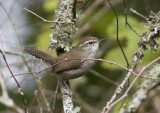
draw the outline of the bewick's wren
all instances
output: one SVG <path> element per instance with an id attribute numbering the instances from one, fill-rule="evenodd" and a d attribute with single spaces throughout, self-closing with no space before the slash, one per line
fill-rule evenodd
<path id="1" fill-rule="evenodd" d="M 88 37 L 80 42 L 77 46 L 68 52 L 63 54 L 57 58 L 53 57 L 52 55 L 48 54 L 36 49 L 28 47 L 26 47 L 24 51 L 38 58 L 43 60 L 48 63 L 52 65 L 58 62 L 62 61 L 66 59 L 73 58 L 95 58 L 97 52 L 99 48 L 99 42 L 103 39 L 98 39 L 94 37 Z M 62 63 L 55 65 L 52 70 L 53 70 L 54 74 L 55 72 L 59 78 L 65 80 L 73 79 L 83 75 L 84 74 L 93 66 L 94 62 L 93 60 L 69 60 Z"/>

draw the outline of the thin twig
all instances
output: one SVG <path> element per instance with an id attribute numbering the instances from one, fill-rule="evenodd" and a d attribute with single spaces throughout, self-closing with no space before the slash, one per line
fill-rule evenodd
<path id="1" fill-rule="evenodd" d="M 125 12 L 124 10 L 125 18 L 125 24 L 129 26 L 130 29 L 134 32 L 141 38 L 142 36 L 138 33 L 136 32 L 138 31 L 134 30 L 128 22 L 128 14 L 127 9 L 126 2 L 127 1 L 123 0 L 124 8 Z"/>
<path id="2" fill-rule="evenodd" d="M 57 0 L 57 1 L 55 12 L 58 8 L 60 0 Z M 54 13 L 54 19 L 53 19 L 54 21 L 56 17 L 56 13 Z"/>
<path id="3" fill-rule="evenodd" d="M 135 76 L 137 76 L 137 74 L 129 69 L 121 65 L 114 62 L 101 59 L 85 58 L 70 58 L 68 59 L 62 60 L 44 69 L 38 72 L 33 72 L 37 74 L 38 74 L 51 68 L 57 65 L 66 61 L 73 60 L 90 60 L 99 61 L 111 64 L 115 65 L 122 68 L 123 69 L 124 69 L 131 73 Z M 141 76 L 142 78 L 151 79 L 153 78 L 150 77 L 145 77 Z M 25 73 L 23 74 L 32 74 L 29 72 Z M 16 74 L 19 75 L 24 75 L 22 74 Z"/>
<path id="4" fill-rule="evenodd" d="M 153 61 L 149 63 L 141 69 L 141 70 L 136 77 L 132 82 L 123 95 L 124 96 L 122 96 L 117 100 L 113 103 L 111 105 L 108 110 L 107 110 L 104 112 L 101 113 L 108 113 L 112 108 L 114 106 L 122 100 L 128 96 L 128 93 L 131 89 L 137 80 L 147 68 L 148 68 L 152 65 L 159 60 L 160 60 L 160 57 L 157 58 L 153 60 Z"/>
<path id="5" fill-rule="evenodd" d="M 57 96 L 59 87 L 59 80 L 58 80 L 55 92 L 54 97 L 52 109 L 52 113 L 55 113 L 55 108 Z"/>
<path id="6" fill-rule="evenodd" d="M 25 10 L 29 12 L 43 21 L 47 23 L 55 23 L 64 24 L 65 22 L 54 21 L 50 21 L 45 19 L 37 14 L 26 8 L 22 8 Z M 72 22 L 70 22 L 70 24 L 75 24 Z"/>
<path id="7" fill-rule="evenodd" d="M 80 95 L 76 90 L 76 88 L 72 88 L 72 90 L 74 94 L 74 98 L 76 98 L 76 103 L 80 104 L 81 106 L 82 104 L 82 108 L 85 109 L 90 113 L 100 113 L 101 110 L 97 108 L 96 107 L 91 105 L 87 103 L 85 99 L 81 96 Z"/>
<path id="8" fill-rule="evenodd" d="M 5 54 L 16 55 L 17 56 L 21 56 L 21 53 L 17 53 L 6 51 L 5 52 L 4 50 Z"/>
<path id="9" fill-rule="evenodd" d="M 120 111 L 120 113 L 135 113 L 143 102 L 148 98 L 148 93 L 152 90 L 156 88 L 160 85 L 160 80 L 156 80 L 148 79 L 144 81 L 138 86 L 138 87 L 136 91 L 133 95 L 131 99 L 127 105 L 128 106 L 124 105 L 123 106 Z M 156 78 L 158 79 L 160 78 L 159 73 L 160 75 L 160 70 L 158 70 L 160 67 L 160 65 L 158 64 L 156 65 L 155 65 L 148 71 L 149 75 L 151 75 Z"/>
<path id="10" fill-rule="evenodd" d="M 103 109 L 104 110 L 100 113 L 106 113 L 106 112 L 110 107 L 113 103 L 118 95 L 122 93 L 122 88 L 123 90 L 124 86 L 127 82 L 131 74 L 131 73 L 133 70 L 135 66 L 133 64 L 130 70 L 127 74 L 126 76 L 120 85 L 118 86 L 110 100 L 108 101 Z"/>
<path id="11" fill-rule="evenodd" d="M 22 47 L 19 36 L 17 32 L 15 24 L 12 20 L 10 16 L 5 8 L 1 2 L 0 3 L 0 4 L 5 12 L 13 27 L 18 41 L 19 48 L 22 50 Z"/>
<path id="12" fill-rule="evenodd" d="M 113 64 L 122 68 L 128 71 L 129 73 L 130 71 L 133 75 L 137 76 L 137 74 L 131 71 L 127 68 L 123 66 L 121 66 L 121 65 L 114 62 L 101 59 L 85 58 L 70 58 L 68 59 L 67 59 L 60 61 L 59 62 L 54 64 L 55 65 L 52 65 L 47 68 L 43 70 L 38 72 L 37 74 L 38 74 L 48 69 L 57 65 L 58 64 L 62 63 L 66 61 L 73 60 L 89 60 L 100 61 L 108 63 Z"/>
<path id="13" fill-rule="evenodd" d="M 22 109 L 18 107 L 10 97 L 9 97 L 5 83 L 1 70 L 0 71 L 0 82 L 1 90 L 0 103 L 6 106 L 7 107 L 8 107 L 14 110 L 15 112 L 20 113 L 24 113 Z"/>
<path id="14" fill-rule="evenodd" d="M 135 14 L 146 20 L 147 20 L 149 19 L 135 10 L 131 8 L 130 7 L 130 11 Z"/>
<path id="15" fill-rule="evenodd" d="M 49 21 L 40 16 L 32 11 L 26 8 L 22 8 L 25 10 L 31 13 L 32 14 L 45 22 L 50 23 L 58 23 L 55 21 Z"/>
<path id="16" fill-rule="evenodd" d="M 40 113 L 43 113 L 43 109 L 39 99 L 38 96 L 38 91 L 36 89 L 34 92 L 35 98 L 36 96 L 37 102 L 39 107 Z"/>
<path id="17" fill-rule="evenodd" d="M 111 0 L 108 0 L 108 2 L 114 13 L 116 17 L 117 25 L 116 29 L 117 27 L 117 33 L 115 34 L 117 34 L 116 38 L 117 36 L 117 41 L 120 48 L 124 57 L 127 64 L 128 69 L 129 67 L 129 63 L 126 56 L 124 51 L 119 40 L 119 35 L 118 37 L 119 31 L 118 32 L 119 28 L 119 24 L 118 19 L 118 15 L 112 5 L 110 1 Z"/>
<path id="18" fill-rule="evenodd" d="M 6 65 L 11 74 L 11 75 L 16 83 L 18 87 L 18 93 L 21 95 L 24 107 L 25 112 L 27 112 L 26 106 L 26 102 L 24 96 L 24 94 L 21 88 L 19 83 L 15 77 L 11 69 L 10 68 L 8 63 L 6 59 L 4 51 L 3 52 L 0 48 L 0 53 L 1 53 L 5 63 L 6 63 Z"/>
<path id="19" fill-rule="evenodd" d="M 110 79 L 105 77 L 96 71 L 92 69 L 91 68 L 90 72 L 102 79 L 112 84 L 113 85 L 117 86 L 118 84 L 119 86 L 119 83 L 114 81 Z"/>
<path id="20" fill-rule="evenodd" d="M 46 106 L 47 106 L 47 111 L 50 112 L 51 112 L 50 104 L 49 103 L 46 97 L 42 87 L 41 82 L 41 81 L 37 79 L 35 80 L 39 83 L 38 86 L 40 87 L 38 87 L 44 101 Z"/>
<path id="21" fill-rule="evenodd" d="M 41 81 L 37 79 L 37 78 L 32 70 L 29 66 L 27 62 L 24 57 L 25 56 L 22 57 L 24 62 L 28 69 L 30 73 L 33 77 L 35 80 L 37 84 L 38 88 L 39 89 L 41 94 L 46 106 L 47 106 L 47 109 L 50 113 L 51 110 L 49 104 L 49 103 L 46 98 L 45 94 L 42 87 Z"/>
<path id="22" fill-rule="evenodd" d="M 1 1 L 0 4 L 4 10 L 9 19 L 12 24 L 13 27 L 16 34 L 16 39 L 17 37 L 19 47 L 22 52 L 21 57 L 23 61 L 27 68 L 28 68 L 29 72 L 31 72 L 32 75 L 34 79 L 35 79 L 41 94 L 44 100 L 47 107 L 48 111 L 52 111 L 51 110 L 49 106 L 49 104 L 46 98 L 44 92 L 40 89 L 42 89 L 41 86 L 41 82 L 37 80 L 36 76 L 34 74 L 28 64 L 24 56 L 21 43 L 20 44 L 19 36 L 17 32 L 16 27 L 10 16 L 3 5 L 2 5 Z M 20 93 L 22 93 L 20 87 L 19 89 Z M 23 101 L 25 101 L 24 99 Z"/>

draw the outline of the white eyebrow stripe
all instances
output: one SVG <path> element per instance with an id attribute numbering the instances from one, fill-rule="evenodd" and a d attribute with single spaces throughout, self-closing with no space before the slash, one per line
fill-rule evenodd
<path id="1" fill-rule="evenodd" d="M 84 42 L 86 43 L 85 44 L 92 41 L 95 42 L 97 41 L 95 40 L 89 40 Z"/>

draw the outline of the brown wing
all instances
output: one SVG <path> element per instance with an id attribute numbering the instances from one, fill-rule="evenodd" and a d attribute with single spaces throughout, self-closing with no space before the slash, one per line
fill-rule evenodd
<path id="1" fill-rule="evenodd" d="M 52 65 L 53 64 L 56 62 L 56 58 L 54 57 L 53 56 L 41 51 L 31 47 L 26 47 L 24 50 L 24 52 L 28 53 L 36 57 L 37 58 L 41 59 L 48 63 Z"/>
<path id="2" fill-rule="evenodd" d="M 81 60 L 73 60 L 64 61 L 66 59 L 73 58 L 82 58 L 82 54 L 79 52 L 78 48 L 76 48 L 72 49 L 69 53 L 66 53 L 62 55 L 58 58 L 58 62 L 63 61 L 65 62 L 63 62 L 61 63 L 56 66 L 53 71 L 56 71 L 54 72 L 59 73 L 63 71 L 72 70 L 79 68 L 80 68 L 80 67 L 82 64 Z"/>

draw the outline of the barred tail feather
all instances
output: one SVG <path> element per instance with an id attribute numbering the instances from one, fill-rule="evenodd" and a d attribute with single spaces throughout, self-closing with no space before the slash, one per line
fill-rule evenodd
<path id="1" fill-rule="evenodd" d="M 48 63 L 52 65 L 56 62 L 56 58 L 54 57 L 53 56 L 41 51 L 31 47 L 25 47 L 24 52 L 34 56 L 37 58 L 41 59 Z"/>

